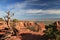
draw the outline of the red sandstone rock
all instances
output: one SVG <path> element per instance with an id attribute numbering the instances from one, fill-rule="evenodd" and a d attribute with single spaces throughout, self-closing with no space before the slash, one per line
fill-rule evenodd
<path id="1" fill-rule="evenodd" d="M 43 32 L 45 29 L 45 24 L 43 23 L 38 23 L 34 24 L 36 23 L 32 21 L 25 21 L 27 22 L 22 21 L 21 22 L 17 22 L 13 24 L 16 26 L 14 26 L 18 31 L 19 29 L 20 33 L 34 33 L 34 32 L 33 32 L 28 29 L 25 28 L 29 27 L 33 27 L 34 26 L 36 30 L 39 29 L 40 31 L 39 32 L 35 32 L 36 34 L 39 33 L 41 34 L 39 35 L 44 34 Z M 0 24 L 0 29 L 3 28 L 7 27 L 7 26 L 6 22 L 0 22 L 1 23 L 4 23 L 2 25 Z"/>
<path id="2" fill-rule="evenodd" d="M 7 26 L 6 22 L 2 21 L 0 21 L 0 29 L 4 29 L 6 26 L 7 28 Z"/>
<path id="3" fill-rule="evenodd" d="M 56 21 L 57 29 L 58 30 L 60 31 L 60 21 L 58 21 L 57 23 Z"/>

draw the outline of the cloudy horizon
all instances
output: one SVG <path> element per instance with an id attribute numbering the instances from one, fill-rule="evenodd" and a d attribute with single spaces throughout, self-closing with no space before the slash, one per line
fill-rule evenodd
<path id="1" fill-rule="evenodd" d="M 60 0 L 0 0 L 0 17 L 1 17 L 5 16 L 7 11 L 10 11 L 15 14 L 14 18 L 18 19 L 21 20 L 19 19 L 24 20 L 39 20 L 43 19 L 56 18 L 60 18 Z"/>

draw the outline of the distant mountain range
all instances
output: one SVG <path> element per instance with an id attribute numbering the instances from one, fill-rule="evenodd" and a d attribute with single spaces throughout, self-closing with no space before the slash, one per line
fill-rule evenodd
<path id="1" fill-rule="evenodd" d="M 60 18 L 49 18 L 41 19 L 43 18 L 39 19 L 37 19 L 25 20 L 22 21 L 60 21 Z"/>
<path id="2" fill-rule="evenodd" d="M 60 21 L 60 18 L 47 18 L 45 19 L 39 19 L 42 21 Z"/>
<path id="3" fill-rule="evenodd" d="M 46 18 L 46 19 L 34 20 L 22 20 L 25 21 L 33 21 L 38 22 L 42 22 L 46 25 L 52 24 L 53 23 L 57 21 L 60 21 L 60 18 Z"/>

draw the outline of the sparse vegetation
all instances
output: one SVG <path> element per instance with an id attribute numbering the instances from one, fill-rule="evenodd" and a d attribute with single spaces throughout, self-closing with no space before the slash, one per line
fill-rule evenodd
<path id="1" fill-rule="evenodd" d="M 32 31 L 36 32 L 35 27 L 34 26 L 26 28 Z"/>
<path id="2" fill-rule="evenodd" d="M 3 18 L 0 18 L 0 21 L 4 21 Z"/>
<path id="3" fill-rule="evenodd" d="M 13 19 L 13 22 L 18 22 L 18 19 Z"/>
<path id="4" fill-rule="evenodd" d="M 45 35 L 51 40 L 55 39 L 56 40 L 60 40 L 60 31 L 59 31 L 55 28 L 58 27 L 54 24 L 50 24 L 52 25 L 46 26 L 46 28 Z"/>

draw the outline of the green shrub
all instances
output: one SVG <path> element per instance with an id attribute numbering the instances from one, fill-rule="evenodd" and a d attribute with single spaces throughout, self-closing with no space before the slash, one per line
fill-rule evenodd
<path id="1" fill-rule="evenodd" d="M 26 28 L 32 31 L 36 32 L 35 27 L 34 26 Z"/>

